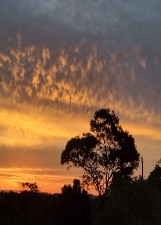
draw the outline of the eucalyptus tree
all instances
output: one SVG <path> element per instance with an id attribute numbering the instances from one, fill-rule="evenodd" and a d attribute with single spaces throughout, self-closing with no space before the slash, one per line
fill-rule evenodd
<path id="1" fill-rule="evenodd" d="M 133 173 L 134 169 L 138 168 L 140 155 L 139 154 L 136 147 L 134 138 L 126 131 L 121 127 L 119 123 L 119 119 L 114 112 L 109 109 L 101 109 L 96 111 L 93 118 L 90 122 L 91 133 L 85 133 L 80 136 L 77 136 L 69 140 L 61 154 L 61 164 L 67 164 L 67 168 L 73 167 L 78 167 L 83 169 L 83 174 L 82 176 L 84 184 L 93 185 L 98 192 L 100 196 L 104 194 L 110 186 L 114 176 L 118 173 L 124 178 L 130 178 Z"/>

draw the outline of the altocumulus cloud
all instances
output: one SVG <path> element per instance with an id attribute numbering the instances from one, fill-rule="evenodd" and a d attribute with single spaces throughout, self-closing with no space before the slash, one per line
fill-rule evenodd
<path id="1" fill-rule="evenodd" d="M 1 26 L 5 29 L 0 31 L 6 38 L 2 39 L 1 64 L 1 86 L 2 94 L 8 95 L 18 99 L 22 99 L 30 97 L 37 100 L 43 99 L 55 102 L 85 106 L 89 107 L 93 106 L 102 107 L 108 103 L 109 106 L 116 104 L 116 108 L 120 108 L 124 104 L 124 110 L 131 109 L 135 115 L 141 116 L 144 108 L 149 119 L 153 118 L 153 113 L 156 117 L 156 111 L 159 118 L 159 111 L 158 107 L 154 113 L 152 112 L 157 106 L 156 102 L 160 100 L 161 96 L 160 91 L 160 69 L 159 62 L 161 58 L 159 38 L 161 37 L 161 30 L 159 23 L 161 16 L 159 12 L 160 2 L 155 0 L 154 2 L 142 0 L 138 3 L 127 1 L 83 1 L 18 1 L 13 3 L 13 1 L 3 1 L 1 9 Z"/>

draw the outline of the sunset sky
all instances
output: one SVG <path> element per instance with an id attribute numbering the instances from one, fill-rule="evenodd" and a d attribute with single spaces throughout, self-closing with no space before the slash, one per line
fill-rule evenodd
<path id="1" fill-rule="evenodd" d="M 63 185 L 72 183 L 73 179 L 80 177 L 81 171 L 73 169 L 67 171 L 65 166 L 60 166 L 60 155 L 66 144 L 70 138 L 89 131 L 89 121 L 93 117 L 95 110 L 102 108 L 110 108 L 119 116 L 122 127 L 127 130 L 135 139 L 138 151 L 144 159 L 144 176 L 147 177 L 161 157 L 161 0 L 141 0 L 137 1 L 131 0 L 0 0 L 0 190 L 18 190 L 20 182 L 36 182 L 42 192 L 60 192 Z M 141 174 L 141 167 L 134 174 Z"/>

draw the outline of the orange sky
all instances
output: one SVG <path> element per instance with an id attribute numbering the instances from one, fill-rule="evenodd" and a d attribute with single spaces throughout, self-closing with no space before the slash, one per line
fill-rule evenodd
<path id="1" fill-rule="evenodd" d="M 8 189 L 15 190 L 20 189 L 19 182 L 37 182 L 41 191 L 48 192 L 60 192 L 64 184 L 72 183 L 74 178 L 79 178 L 82 173 L 75 169 L 67 171 L 65 166 L 60 166 L 60 156 L 61 152 L 64 148 L 66 143 L 70 138 L 87 131 L 89 131 L 89 122 L 93 115 L 94 111 L 90 110 L 86 113 L 83 112 L 85 108 L 81 107 L 79 112 L 78 110 L 74 111 L 71 106 L 67 106 L 67 110 L 61 106 L 58 110 L 51 106 L 44 106 L 40 104 L 34 105 L 30 103 L 21 104 L 9 99 L 5 99 L 1 108 L 0 114 L 1 134 L 0 140 L 1 144 L 1 165 L 0 169 L 1 189 Z M 139 153 L 144 157 L 145 165 L 145 175 L 146 177 L 153 168 L 156 162 L 160 157 L 161 130 L 159 126 L 154 126 L 151 120 L 146 118 L 147 122 L 137 122 L 137 114 L 135 117 L 130 110 L 129 115 L 130 119 L 125 117 L 119 120 L 123 127 L 134 136 Z M 118 107 L 116 113 L 120 114 L 122 109 Z M 141 169 L 137 169 L 136 174 L 137 175 L 141 174 Z M 147 113 L 144 110 L 143 113 Z"/>
<path id="2" fill-rule="evenodd" d="M 128 0 L 113 1 L 107 8 L 106 1 L 95 1 L 87 0 L 83 2 L 69 0 L 68 3 L 57 1 L 37 1 L 33 2 L 29 0 L 14 3 L 10 0 L 3 3 L 0 10 L 0 33 L 1 37 L 0 52 L 0 175 L 1 189 L 20 189 L 19 182 L 36 182 L 42 192 L 60 192 L 64 184 L 72 183 L 73 179 L 80 177 L 81 171 L 73 169 L 67 171 L 65 166 L 60 166 L 60 155 L 67 141 L 73 137 L 89 131 L 89 122 L 98 108 L 111 108 L 119 117 L 121 126 L 134 136 L 138 151 L 144 159 L 144 174 L 146 178 L 161 156 L 161 78 L 160 74 L 161 70 L 161 46 L 160 42 L 161 30 L 158 23 L 161 19 L 158 9 L 161 1 L 156 0 L 152 3 L 148 2 L 144 8 L 146 1 L 142 0 L 136 5 Z M 134 173 L 138 175 L 142 173 L 140 168 Z M 20 7 L 15 7 L 18 3 Z"/>

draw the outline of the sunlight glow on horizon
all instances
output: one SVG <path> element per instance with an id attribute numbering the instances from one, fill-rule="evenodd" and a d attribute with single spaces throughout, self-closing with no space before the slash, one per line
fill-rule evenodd
<path id="1" fill-rule="evenodd" d="M 7 130 L 3 131 L 5 132 L 4 137 L 2 131 L 1 138 L 1 144 L 9 145 L 12 150 L 13 147 L 13 154 L 14 152 L 14 146 L 22 147 L 21 152 L 23 153 L 24 147 L 33 148 L 31 147 L 38 148 L 36 152 L 39 152 L 39 145 L 52 149 L 54 153 L 54 142 L 56 141 L 57 145 L 62 146 L 62 150 L 64 148 L 67 141 L 74 136 L 81 135 L 83 131 L 80 130 L 84 127 L 84 132 L 91 131 L 87 127 L 89 127 L 89 121 L 82 120 L 82 124 L 86 124 L 86 128 L 84 126 L 80 126 L 83 127 L 75 133 L 77 131 L 75 129 L 65 133 L 64 130 L 65 127 L 70 127 L 72 118 L 68 118 L 68 121 L 63 119 L 61 122 L 64 126 L 60 126 L 60 120 L 54 120 L 55 124 L 50 123 L 53 120 L 42 119 L 40 114 L 38 120 L 32 117 L 32 114 L 25 114 L 17 112 L 15 117 L 8 112 L 8 114 L 5 110 L 0 112 L 0 123 L 2 126 L 6 126 Z M 12 158 L 10 164 L 11 168 L 0 168 L 0 178 L 2 182 L 1 189 L 12 189 L 14 190 L 19 187 L 17 186 L 18 182 L 26 182 L 28 181 L 40 183 L 40 190 L 50 192 L 60 192 L 64 184 L 71 184 L 75 177 L 74 175 L 69 175 L 76 169 L 68 170 L 66 175 L 58 175 L 50 174 L 55 171 L 50 168 L 18 168 L 12 167 Z M 126 129 L 134 138 L 138 136 L 142 136 L 149 138 L 161 140 L 160 131 L 154 128 L 150 130 L 149 127 L 144 127 L 140 124 L 135 124 L 123 123 L 120 117 L 120 124 L 123 125 L 123 129 Z M 59 133 L 55 133 L 53 127 L 59 127 L 60 136 Z M 77 130 L 80 122 L 79 118 L 75 121 L 78 125 Z M 140 154 L 139 143 L 135 142 L 138 148 Z M 61 151 L 57 159 L 60 162 L 60 157 Z M 62 139 L 63 143 L 60 143 L 61 137 L 66 139 Z M 58 173 L 59 168 L 57 167 L 56 173 Z M 34 155 L 33 160 L 38 156 Z M 53 159 L 53 168 L 54 166 L 54 157 Z M 49 173 L 47 176 L 44 172 Z M 73 122 L 71 126 L 75 126 Z"/>
<path id="2" fill-rule="evenodd" d="M 49 193 L 59 193 L 61 192 L 61 188 L 65 185 L 72 184 L 74 179 L 76 178 L 75 172 L 70 175 L 64 170 L 61 175 L 54 175 L 54 169 L 48 168 L 24 168 L 14 167 L 10 167 L 8 168 L 0 168 L 0 175 L 1 185 L 0 190 L 22 191 L 21 182 L 32 182 L 30 183 L 36 182 L 41 192 L 45 191 Z M 44 172 L 45 170 L 45 174 L 43 174 Z"/>

